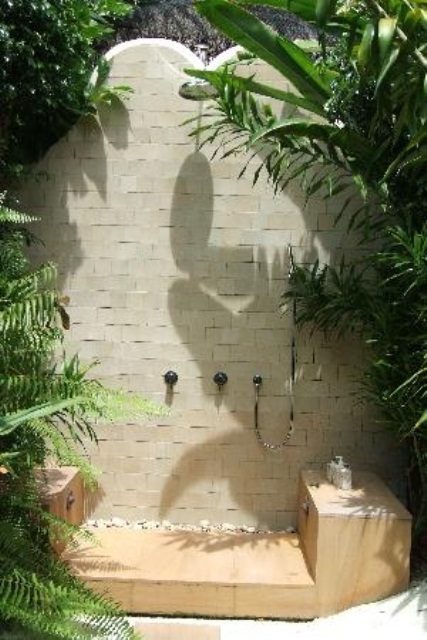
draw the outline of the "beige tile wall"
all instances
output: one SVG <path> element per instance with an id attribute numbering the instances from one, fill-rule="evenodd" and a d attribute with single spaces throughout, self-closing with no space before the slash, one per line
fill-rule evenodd
<path id="1" fill-rule="evenodd" d="M 265 439 L 276 444 L 284 438 L 289 426 L 292 317 L 279 311 L 281 296 L 287 285 L 289 242 L 294 247 L 295 261 L 328 260 L 355 249 L 347 234 L 334 226 L 330 203 L 318 198 L 303 209 L 303 199 L 297 185 L 276 196 L 264 180 L 253 186 L 250 165 L 244 178 L 236 178 L 247 157 L 210 160 L 212 149 L 197 150 L 184 120 L 199 115 L 202 105 L 179 98 L 178 87 L 187 79 L 182 69 L 197 62 L 187 49 L 164 41 L 141 41 L 118 48 L 112 59 L 112 82 L 129 84 L 135 91 L 124 107 L 102 111 L 98 120 L 83 120 L 48 155 L 42 165 L 50 177 L 29 186 L 22 199 L 28 210 L 44 219 L 38 230 L 47 245 L 38 257 L 54 259 L 60 266 L 60 287 L 71 299 L 72 327 L 66 342 L 69 352 L 78 351 L 84 360 L 100 359 L 97 376 L 169 406 L 171 415 L 137 424 L 99 427 L 100 448 L 89 447 L 90 457 L 102 472 L 103 499 L 95 514 L 100 517 L 119 516 L 131 519 L 167 519 L 174 522 L 195 523 L 203 519 L 260 525 L 276 528 L 296 523 L 297 476 L 302 468 L 323 466 L 334 454 L 344 454 L 356 469 L 376 470 L 389 480 L 399 462 L 397 452 L 373 420 L 372 413 L 354 402 L 355 376 L 364 354 L 356 340 L 342 341 L 303 330 L 297 333 L 297 382 L 295 386 L 295 433 L 286 448 L 271 452 L 260 447 L 254 435 L 254 373 L 263 375 L 259 422 Z M 171 368 L 180 376 L 172 394 L 165 386 L 162 375 Z M 211 378 L 219 370 L 227 373 L 229 382 L 220 392 Z"/>

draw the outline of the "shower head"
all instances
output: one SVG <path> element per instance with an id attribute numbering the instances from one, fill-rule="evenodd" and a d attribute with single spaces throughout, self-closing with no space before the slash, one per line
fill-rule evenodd
<path id="1" fill-rule="evenodd" d="M 179 95 L 184 98 L 195 101 L 202 101 L 213 98 L 218 94 L 215 87 L 205 80 L 196 78 L 182 84 L 179 89 Z"/>
<path id="2" fill-rule="evenodd" d="M 197 101 L 203 101 L 216 96 L 218 91 L 206 80 L 201 78 L 194 78 L 182 84 L 179 90 L 179 95 L 186 99 Z M 205 69 L 209 63 L 208 54 L 209 46 L 204 43 L 200 43 L 195 45 L 196 52 Z"/>

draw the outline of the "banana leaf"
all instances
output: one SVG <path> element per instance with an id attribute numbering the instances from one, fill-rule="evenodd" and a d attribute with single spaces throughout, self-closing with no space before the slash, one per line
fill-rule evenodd
<path id="1" fill-rule="evenodd" d="M 252 77 L 248 78 L 237 76 L 233 73 L 227 73 L 227 82 L 232 84 L 236 90 L 249 92 L 293 105 L 321 116 L 325 115 L 323 110 L 316 104 L 305 98 L 299 96 L 293 92 L 282 90 L 272 86 L 257 82 Z M 192 69 L 185 69 L 186 73 L 191 76 L 206 80 L 215 86 L 216 82 L 222 80 L 223 75 L 223 71 L 196 70 Z"/>
<path id="2" fill-rule="evenodd" d="M 312 122 L 302 119 L 286 119 L 275 122 L 273 126 L 266 128 L 252 136 L 250 140 L 250 146 L 264 138 L 274 135 L 278 135 L 304 137 L 333 146 L 346 151 L 346 156 L 350 153 L 360 161 L 370 162 L 375 150 L 367 141 L 366 139 L 351 132 L 336 127 L 332 125 Z"/>
<path id="3" fill-rule="evenodd" d="M 331 92 L 330 84 L 337 74 L 326 70 L 322 75 L 309 56 L 296 45 L 280 36 L 250 13 L 224 0 L 197 0 L 194 5 L 198 12 L 233 41 L 269 64 L 290 81 L 297 90 L 307 99 L 321 107 L 330 96 Z"/>

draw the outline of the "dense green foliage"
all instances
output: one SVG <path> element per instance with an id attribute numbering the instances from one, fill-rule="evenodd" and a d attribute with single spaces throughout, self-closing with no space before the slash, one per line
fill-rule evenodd
<path id="1" fill-rule="evenodd" d="M 417 542 L 427 531 L 427 427 L 426 412 L 427 306 L 427 248 L 426 221 L 427 189 L 427 13 L 421 0 L 337 0 L 254 0 L 250 1 L 200 0 L 195 3 L 200 13 L 231 39 L 278 70 L 294 86 L 288 90 L 256 83 L 254 79 L 240 77 L 232 64 L 216 72 L 192 72 L 212 82 L 219 94 L 201 131 L 208 142 L 228 141 L 227 153 L 262 152 L 262 164 L 276 189 L 284 189 L 292 179 L 299 178 L 308 195 L 341 196 L 342 217 L 354 207 L 354 184 L 362 195 L 363 205 L 349 215 L 349 228 L 361 243 L 360 257 L 351 262 L 343 260 L 339 266 L 298 267 L 294 275 L 292 289 L 286 296 L 297 301 L 298 323 L 309 323 L 323 330 L 359 331 L 369 348 L 363 392 L 381 409 L 384 421 L 400 440 L 407 451 L 409 501 L 414 517 L 414 535 Z M 289 11 L 318 26 L 321 36 L 315 53 L 280 36 L 239 6 L 243 4 L 272 6 Z M 260 98 L 276 98 L 285 104 L 288 116 L 279 118 Z"/>
<path id="2" fill-rule="evenodd" d="M 20 172 L 24 166 L 40 158 L 52 144 L 62 136 L 81 115 L 91 111 L 94 88 L 91 82 L 91 76 L 98 64 L 103 64 L 101 57 L 96 50 L 96 44 L 111 32 L 111 21 L 117 16 L 125 15 L 131 6 L 121 0 L 63 0 L 59 2 L 50 0 L 0 0 L 0 127 L 0 177 Z"/>
<path id="3" fill-rule="evenodd" d="M 87 368 L 81 366 L 77 358 L 55 357 L 63 337 L 63 328 L 69 325 L 68 314 L 63 306 L 65 302 L 54 289 L 55 269 L 51 264 L 32 269 L 24 253 L 25 244 L 35 240 L 25 227 L 32 219 L 7 207 L 3 196 L 0 205 L 0 567 L 0 631 L 4 631 L 7 637 L 44 640 L 112 637 L 133 638 L 133 632 L 115 606 L 92 593 L 70 574 L 68 569 L 54 554 L 49 542 L 51 534 L 69 541 L 78 532 L 42 510 L 34 469 L 49 463 L 78 465 L 87 481 L 93 481 L 94 473 L 81 454 L 85 438 L 97 439 L 91 421 L 95 417 L 115 416 L 118 409 L 121 419 L 132 413 L 140 418 L 159 409 L 136 397 L 130 404 L 124 401 L 124 392 L 106 390 L 95 380 L 86 378 Z"/>
<path id="4" fill-rule="evenodd" d="M 54 403 L 49 403 L 0 418 L 0 536 L 0 637 L 24 640 L 47 640 L 119 637 L 128 640 L 136 637 L 123 615 L 115 605 L 96 595 L 70 574 L 68 568 L 54 554 L 49 542 L 49 530 L 58 523 L 41 508 L 33 474 L 33 464 L 29 450 L 16 450 L 12 452 L 4 449 L 4 436 L 11 436 L 24 429 L 31 430 L 35 421 L 70 408 L 70 400 Z"/>

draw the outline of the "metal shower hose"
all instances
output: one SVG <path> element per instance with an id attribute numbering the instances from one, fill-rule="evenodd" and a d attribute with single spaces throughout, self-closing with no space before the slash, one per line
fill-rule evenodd
<path id="1" fill-rule="evenodd" d="M 296 301 L 293 297 L 292 307 L 291 332 L 291 370 L 289 384 L 290 410 L 289 417 L 289 428 L 285 436 L 284 440 L 277 444 L 268 443 L 264 440 L 260 431 L 259 422 L 259 396 L 260 384 L 255 383 L 255 402 L 254 409 L 255 431 L 258 442 L 266 449 L 271 450 L 277 450 L 286 446 L 294 433 L 294 389 L 296 370 L 296 341 L 295 337 L 296 321 Z M 292 246 L 288 244 L 289 265 L 288 280 L 290 280 L 295 270 L 295 266 L 293 257 Z"/>

